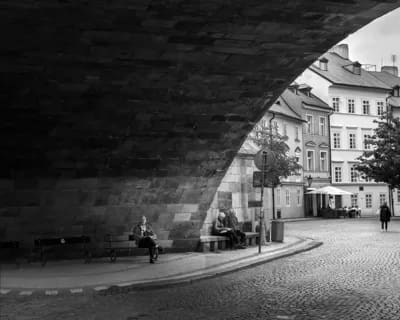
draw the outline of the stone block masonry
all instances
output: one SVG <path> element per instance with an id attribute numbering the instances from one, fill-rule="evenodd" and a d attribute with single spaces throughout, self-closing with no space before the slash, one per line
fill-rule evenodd
<path id="1" fill-rule="evenodd" d="M 315 59 L 345 36 L 377 17 L 400 5 L 400 0 L 388 1 L 315 2 L 310 0 L 284 1 L 241 0 L 233 2 L 218 0 L 197 1 L 183 0 L 157 2 L 148 0 L 84 1 L 16 1 L 6 0 L 1 2 L 0 25 L 2 36 L 0 71 L 0 103 L 2 107 L 0 125 L 0 177 L 4 179 L 0 184 L 0 219 L 6 223 L 0 227 L 0 238 L 27 237 L 43 228 L 55 233 L 78 226 L 98 240 L 103 232 L 123 229 L 142 214 L 147 214 L 157 230 L 181 247 L 195 242 L 220 182 L 236 153 L 249 132 L 287 85 Z M 198 211 L 176 210 L 181 204 L 198 205 Z"/>

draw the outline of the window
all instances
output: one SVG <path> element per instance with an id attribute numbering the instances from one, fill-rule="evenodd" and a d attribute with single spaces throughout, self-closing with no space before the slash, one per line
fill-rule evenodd
<path id="1" fill-rule="evenodd" d="M 349 136 L 349 148 L 352 149 L 356 149 L 356 134 L 354 133 L 350 133 Z"/>
<path id="2" fill-rule="evenodd" d="M 355 113 L 355 104 L 354 99 L 348 99 L 348 113 Z"/>
<path id="3" fill-rule="evenodd" d="M 386 201 L 386 194 L 384 193 L 380 193 L 379 197 L 380 205 L 381 207 Z"/>
<path id="4" fill-rule="evenodd" d="M 287 136 L 287 126 L 286 122 L 283 126 L 283 135 L 286 136 Z"/>
<path id="5" fill-rule="evenodd" d="M 286 206 L 290 206 L 290 190 L 288 189 L 286 189 L 285 194 L 285 202 Z"/>
<path id="6" fill-rule="evenodd" d="M 363 138 L 363 145 L 364 149 L 368 149 L 367 150 L 371 149 L 371 145 L 368 143 L 367 142 L 371 137 L 369 133 L 364 133 Z"/>
<path id="7" fill-rule="evenodd" d="M 326 118 L 324 117 L 320 117 L 320 122 L 319 130 L 320 132 L 318 133 L 322 136 L 324 136 L 326 133 Z"/>
<path id="8" fill-rule="evenodd" d="M 314 170 L 314 151 L 312 150 L 307 150 L 307 170 Z"/>
<path id="9" fill-rule="evenodd" d="M 327 151 L 321 151 L 320 154 L 320 171 L 326 171 L 328 170 L 327 165 Z"/>
<path id="10" fill-rule="evenodd" d="M 397 192 L 397 202 L 400 202 L 400 189 L 398 189 Z"/>
<path id="11" fill-rule="evenodd" d="M 281 190 L 282 189 L 278 188 L 276 190 L 276 200 L 277 206 L 280 206 L 281 204 Z"/>
<path id="12" fill-rule="evenodd" d="M 334 172 L 335 178 L 335 182 L 342 182 L 342 168 L 340 167 L 335 167 Z"/>
<path id="13" fill-rule="evenodd" d="M 353 207 L 358 206 L 358 195 L 356 194 L 352 194 L 351 197 L 351 206 Z"/>
<path id="14" fill-rule="evenodd" d="M 353 167 L 351 167 L 350 170 L 350 178 L 351 182 L 357 182 L 357 179 L 358 175 L 357 170 Z"/>
<path id="15" fill-rule="evenodd" d="M 313 117 L 311 115 L 307 115 L 306 118 L 307 122 L 306 127 L 307 128 L 306 131 L 308 134 L 312 134 L 313 132 L 312 127 L 313 129 Z"/>
<path id="16" fill-rule="evenodd" d="M 277 135 L 278 133 L 278 125 L 277 121 L 273 121 L 273 130 L 274 130 Z"/>
<path id="17" fill-rule="evenodd" d="M 363 109 L 363 114 L 365 115 L 369 115 L 370 113 L 370 105 L 368 100 L 364 100 L 362 101 Z"/>
<path id="18" fill-rule="evenodd" d="M 340 101 L 338 97 L 333 97 L 332 100 L 332 106 L 334 110 L 334 112 L 340 112 L 340 110 L 339 101 Z"/>
<path id="19" fill-rule="evenodd" d="M 372 194 L 365 194 L 365 200 L 366 208 L 372 208 Z"/>
<path id="20" fill-rule="evenodd" d="M 392 95 L 395 97 L 399 97 L 400 95 L 400 86 L 395 86 L 393 89 Z"/>
<path id="21" fill-rule="evenodd" d="M 382 116 L 384 112 L 384 102 L 382 101 L 378 101 L 377 104 L 377 114 L 378 116 Z"/>
<path id="22" fill-rule="evenodd" d="M 297 194 L 296 192 L 297 198 L 297 205 L 301 205 L 301 192 L 298 188 L 297 190 Z"/>
<path id="23" fill-rule="evenodd" d="M 333 148 L 337 149 L 341 147 L 341 140 L 340 133 L 336 132 L 337 133 L 333 133 Z"/>
<path id="24" fill-rule="evenodd" d="M 299 128 L 297 125 L 295 128 L 295 139 L 296 141 L 300 141 L 299 136 Z"/>

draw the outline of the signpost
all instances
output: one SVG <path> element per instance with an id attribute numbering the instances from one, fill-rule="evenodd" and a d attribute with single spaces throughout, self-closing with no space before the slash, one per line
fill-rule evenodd
<path id="1" fill-rule="evenodd" d="M 259 248 L 258 252 L 261 253 L 261 249 L 262 239 L 265 239 L 264 218 L 264 205 L 263 207 L 264 188 L 267 187 L 272 188 L 272 192 L 279 183 L 279 177 L 274 175 L 272 172 L 267 171 L 267 167 L 271 168 L 273 167 L 273 163 L 276 159 L 275 153 L 271 150 L 267 150 L 263 149 L 258 152 L 255 156 L 254 161 L 255 166 L 262 171 L 253 171 L 253 188 L 261 187 L 261 208 L 259 226 Z M 274 211 L 274 193 L 272 193 L 273 209 Z M 275 220 L 275 214 L 273 211 L 273 217 Z"/>

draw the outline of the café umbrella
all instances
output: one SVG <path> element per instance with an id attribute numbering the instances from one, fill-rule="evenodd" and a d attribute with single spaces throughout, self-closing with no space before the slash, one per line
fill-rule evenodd
<path id="1" fill-rule="evenodd" d="M 327 186 L 307 192 L 306 194 L 321 194 L 338 195 L 352 195 L 353 193 L 347 191 L 331 186 Z"/>

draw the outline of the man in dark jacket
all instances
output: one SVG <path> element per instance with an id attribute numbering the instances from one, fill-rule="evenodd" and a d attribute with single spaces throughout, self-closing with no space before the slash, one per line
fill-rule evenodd
<path id="1" fill-rule="evenodd" d="M 385 227 L 385 231 L 387 231 L 388 222 L 390 221 L 391 213 L 389 207 L 388 207 L 386 202 L 384 202 L 382 206 L 380 208 L 380 215 L 381 227 L 382 231 L 383 231 Z"/>
<path id="2" fill-rule="evenodd" d="M 225 226 L 226 226 L 232 229 L 235 234 L 240 240 L 239 246 L 244 247 L 242 246 L 246 246 L 246 234 L 240 230 L 240 226 L 234 210 L 233 209 L 229 209 L 226 214 L 225 219 Z"/>
<path id="3" fill-rule="evenodd" d="M 154 260 L 157 260 L 158 256 L 158 250 L 163 250 L 158 245 L 156 241 L 157 237 L 153 230 L 151 226 L 147 221 L 146 217 L 142 216 L 141 222 L 136 225 L 136 226 L 132 228 L 132 233 L 138 247 L 141 248 L 148 248 L 149 250 L 150 263 L 154 263 Z"/>
<path id="4" fill-rule="evenodd" d="M 213 234 L 214 235 L 225 236 L 229 238 L 229 242 L 230 248 L 235 249 L 243 249 L 246 248 L 240 245 L 239 244 L 239 240 L 235 232 L 234 232 L 232 228 L 227 227 L 225 224 L 225 213 L 223 212 L 219 212 L 218 216 L 213 225 L 212 235 Z"/>

